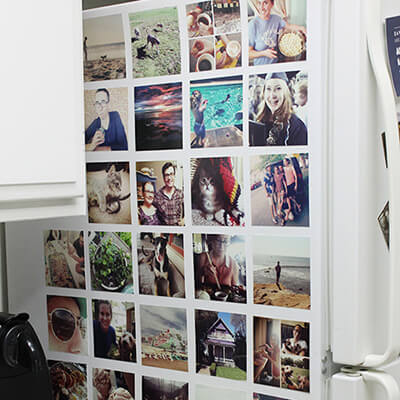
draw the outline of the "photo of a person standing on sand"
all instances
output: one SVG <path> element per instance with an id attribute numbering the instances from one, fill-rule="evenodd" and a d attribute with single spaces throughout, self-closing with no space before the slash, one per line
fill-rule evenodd
<path id="1" fill-rule="evenodd" d="M 308 238 L 292 237 L 282 237 L 266 236 L 253 236 L 251 240 L 253 248 L 254 303 L 257 304 L 305 309 L 310 309 L 310 246 Z"/>

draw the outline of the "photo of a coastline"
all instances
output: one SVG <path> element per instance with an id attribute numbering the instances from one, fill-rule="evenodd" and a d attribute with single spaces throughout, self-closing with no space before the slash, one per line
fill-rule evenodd
<path id="1" fill-rule="evenodd" d="M 84 77 L 85 82 L 90 81 L 98 81 L 116 79 L 124 79 L 126 75 L 125 46 L 122 19 L 122 15 L 113 15 L 109 16 L 86 19 L 83 22 L 83 29 Z"/>
<path id="2" fill-rule="evenodd" d="M 311 300 L 310 297 L 310 246 L 308 238 L 290 237 L 253 236 L 251 241 L 253 248 L 254 303 L 258 304 L 293 308 L 310 309 Z"/>
<path id="3" fill-rule="evenodd" d="M 135 127 L 136 151 L 182 149 L 182 83 L 168 83 L 170 84 L 153 85 L 138 87 L 135 88 Z"/>
<path id="4" fill-rule="evenodd" d="M 242 76 L 227 77 L 192 81 L 190 89 L 190 96 L 191 118 L 190 122 L 191 134 L 191 148 L 197 148 L 212 147 L 243 146 L 243 109 L 242 111 L 243 99 Z"/>
<path id="5" fill-rule="evenodd" d="M 168 7 L 170 8 L 155 9 L 129 14 L 129 18 L 131 35 L 133 78 L 137 78 L 179 74 L 181 71 L 180 48 L 178 12 L 176 7 Z"/>

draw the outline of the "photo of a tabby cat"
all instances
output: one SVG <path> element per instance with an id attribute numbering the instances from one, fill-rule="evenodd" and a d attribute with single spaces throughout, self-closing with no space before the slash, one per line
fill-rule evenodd
<path id="1" fill-rule="evenodd" d="M 130 202 L 125 200 L 130 199 L 129 174 L 129 163 L 87 163 L 87 189 L 89 216 L 90 223 L 91 222 L 130 223 Z"/>
<path id="2" fill-rule="evenodd" d="M 221 158 L 204 158 L 191 160 L 192 178 L 192 205 L 193 223 L 196 225 L 221 225 L 225 226 L 236 225 L 242 225 L 241 221 L 245 214 L 239 208 L 238 202 L 241 194 L 241 187 L 233 172 L 233 166 L 231 157 L 223 157 Z"/>

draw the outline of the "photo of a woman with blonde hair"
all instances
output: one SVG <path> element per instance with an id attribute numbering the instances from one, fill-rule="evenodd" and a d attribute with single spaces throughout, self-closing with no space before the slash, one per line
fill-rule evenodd
<path id="1" fill-rule="evenodd" d="M 258 107 L 256 114 L 256 121 L 250 121 L 249 133 L 251 146 L 272 146 L 307 145 L 308 136 L 306 124 L 294 113 L 293 106 L 292 95 L 288 86 L 286 73 L 274 73 L 266 76 L 261 97 L 262 100 Z"/>

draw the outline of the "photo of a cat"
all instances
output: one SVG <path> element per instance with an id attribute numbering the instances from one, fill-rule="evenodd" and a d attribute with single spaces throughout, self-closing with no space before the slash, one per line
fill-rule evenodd
<path id="1" fill-rule="evenodd" d="M 183 186 L 183 164 L 179 161 L 145 161 L 136 163 L 137 192 L 138 206 L 138 220 L 140 225 L 161 225 L 184 226 L 184 207 L 183 203 L 184 199 Z"/>
<path id="2" fill-rule="evenodd" d="M 116 162 L 114 163 L 87 163 L 86 167 L 87 173 L 87 184 L 88 212 L 89 222 L 96 223 L 131 224 L 130 188 L 129 177 L 129 162 Z"/>
<path id="3" fill-rule="evenodd" d="M 219 226 L 245 226 L 244 218 L 242 188 L 243 178 L 243 159 L 240 157 L 219 157 L 215 158 L 199 158 L 191 159 L 191 186 L 192 208 L 192 221 L 194 225 Z"/>

